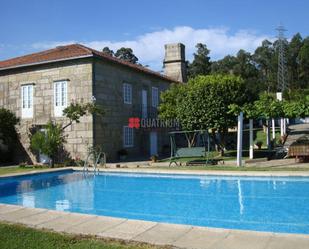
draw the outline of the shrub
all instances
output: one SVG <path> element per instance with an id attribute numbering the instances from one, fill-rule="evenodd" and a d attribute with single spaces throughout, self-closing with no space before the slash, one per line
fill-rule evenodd
<path id="1" fill-rule="evenodd" d="M 6 109 L 2 108 L 0 108 L 0 163 L 9 162 L 13 161 L 13 153 L 18 138 L 17 133 L 15 127 L 19 122 L 19 119 L 10 111 Z"/>
<path id="2" fill-rule="evenodd" d="M 61 125 L 57 124 L 54 124 L 54 123 L 50 121 L 46 126 L 45 131 L 36 131 L 31 137 L 31 149 L 32 149 L 38 153 L 42 153 L 50 157 L 51 161 L 50 163 L 53 168 L 54 166 L 56 154 L 63 145 L 64 142 L 65 144 L 65 138 L 63 134 L 63 130 Z"/>

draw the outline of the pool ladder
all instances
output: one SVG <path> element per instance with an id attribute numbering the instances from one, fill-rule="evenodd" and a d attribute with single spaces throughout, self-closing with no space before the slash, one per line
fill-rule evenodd
<path id="1" fill-rule="evenodd" d="M 99 172 L 98 164 L 103 166 L 106 167 L 106 154 L 104 152 L 100 152 L 96 158 L 95 159 L 95 155 L 93 153 L 89 153 L 85 162 L 84 161 L 83 171 L 89 171 L 89 167 L 90 163 L 89 162 L 92 155 L 94 159 L 94 173 Z"/>

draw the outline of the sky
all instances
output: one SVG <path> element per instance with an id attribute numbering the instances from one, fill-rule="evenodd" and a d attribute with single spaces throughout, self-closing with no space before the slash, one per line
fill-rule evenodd
<path id="1" fill-rule="evenodd" d="M 173 0 L 89 0 L 85 1 L 77 0 L 0 0 L 0 60 L 6 59 L 71 43 L 80 43 L 99 50 L 106 46 L 116 50 L 121 47 L 131 47 L 141 63 L 157 71 L 161 71 L 164 54 L 164 44 L 168 43 L 181 42 L 186 45 L 186 59 L 191 60 L 197 43 L 205 43 L 210 50 L 211 60 L 217 60 L 229 54 L 234 55 L 240 48 L 252 52 L 265 39 L 274 40 L 277 34 L 275 29 L 281 22 L 287 30 L 286 37 L 291 38 L 297 31 L 304 37 L 309 36 L 309 0 L 303 0 Z"/>

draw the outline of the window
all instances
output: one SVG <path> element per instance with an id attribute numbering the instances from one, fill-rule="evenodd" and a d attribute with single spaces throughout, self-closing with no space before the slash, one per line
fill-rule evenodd
<path id="1" fill-rule="evenodd" d="M 158 88 L 154 87 L 152 87 L 152 107 L 156 107 L 154 108 L 158 107 L 159 101 L 159 93 Z"/>
<path id="2" fill-rule="evenodd" d="M 67 106 L 67 81 L 59 81 L 54 83 L 54 113 L 56 117 L 60 117 L 63 115 L 63 111 Z"/>
<path id="3" fill-rule="evenodd" d="M 129 126 L 124 126 L 123 129 L 123 143 L 124 147 L 132 147 L 134 146 L 133 135 L 133 128 L 127 127 Z"/>
<path id="4" fill-rule="evenodd" d="M 147 106 L 147 90 L 142 90 L 142 118 L 147 118 L 148 114 L 147 116 L 148 113 L 147 112 L 148 107 Z"/>
<path id="5" fill-rule="evenodd" d="M 124 103 L 127 104 L 132 104 L 132 86 L 130 84 L 124 83 L 123 86 L 123 95 Z"/>
<path id="6" fill-rule="evenodd" d="M 30 85 L 23 85 L 21 88 L 22 106 L 22 118 L 32 118 L 33 116 L 33 86 L 32 84 Z"/>

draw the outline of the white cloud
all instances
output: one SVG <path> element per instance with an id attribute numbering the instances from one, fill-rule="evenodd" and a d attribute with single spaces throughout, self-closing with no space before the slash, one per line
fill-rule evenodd
<path id="1" fill-rule="evenodd" d="M 182 42 L 186 47 L 186 53 L 187 59 L 191 59 L 192 55 L 195 51 L 195 45 L 198 43 L 205 43 L 210 50 L 211 50 L 210 55 L 213 60 L 221 58 L 228 54 L 235 54 L 240 49 L 244 49 L 247 51 L 253 52 L 257 46 L 259 46 L 264 39 L 273 39 L 269 36 L 265 35 L 260 35 L 252 31 L 246 30 L 240 30 L 231 34 L 227 28 L 214 28 L 196 29 L 186 26 L 182 26 L 171 29 L 161 29 L 157 31 L 147 33 L 139 36 L 132 40 L 116 41 L 101 40 L 91 41 L 72 41 L 50 42 L 44 42 L 36 43 L 31 46 L 35 49 L 45 49 L 61 45 L 72 43 L 80 43 L 93 48 L 99 50 L 106 46 L 110 47 L 111 49 L 116 50 L 121 47 L 128 47 L 132 48 L 142 64 L 150 65 L 150 67 L 156 70 L 160 70 L 161 68 L 164 55 L 164 44 L 169 43 Z"/>

